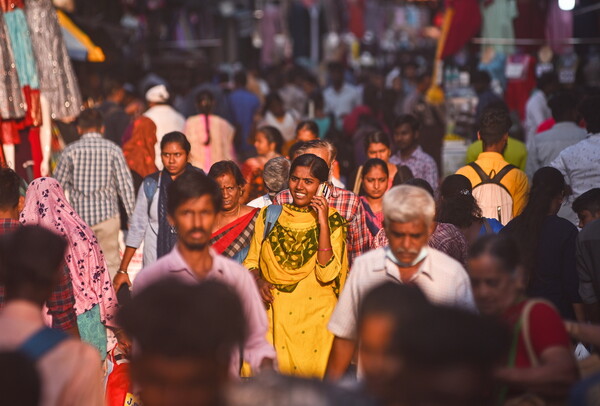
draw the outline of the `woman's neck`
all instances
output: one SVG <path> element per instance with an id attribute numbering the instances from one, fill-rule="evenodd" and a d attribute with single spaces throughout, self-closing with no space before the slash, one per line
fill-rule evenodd
<path id="1" fill-rule="evenodd" d="M 366 200 L 367 200 L 372 211 L 375 213 L 382 211 L 382 203 L 383 197 L 379 198 L 374 198 L 367 196 L 365 196 Z"/>

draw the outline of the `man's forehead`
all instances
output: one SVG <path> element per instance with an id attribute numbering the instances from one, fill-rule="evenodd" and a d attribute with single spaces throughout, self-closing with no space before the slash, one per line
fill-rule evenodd
<path id="1" fill-rule="evenodd" d="M 311 148 L 306 150 L 305 153 L 308 154 L 313 154 L 327 161 L 329 161 L 329 151 L 327 148 L 323 147 L 321 148 Z"/>
<path id="2" fill-rule="evenodd" d="M 418 218 L 413 220 L 405 222 L 394 221 L 390 221 L 388 227 L 391 231 L 402 232 L 406 232 L 424 230 L 426 229 L 426 222 L 424 218 Z"/>

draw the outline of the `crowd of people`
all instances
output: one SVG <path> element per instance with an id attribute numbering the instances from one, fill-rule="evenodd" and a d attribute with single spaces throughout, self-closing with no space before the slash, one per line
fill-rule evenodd
<path id="1" fill-rule="evenodd" d="M 209 84 L 194 90 L 196 113 L 186 117 L 170 104 L 169 88 L 161 83 L 146 90 L 147 111 L 128 118 L 118 86 L 112 86 L 103 105 L 82 111 L 75 124 L 79 137 L 62 150 L 52 176 L 35 179 L 28 185 L 10 168 L 0 168 L 0 396 L 12 405 L 314 405 L 449 406 L 514 405 L 590 405 L 599 400 L 600 364 L 593 355 L 600 342 L 600 96 L 588 95 L 579 101 L 572 91 L 558 89 L 551 77 L 544 77 L 528 104 L 525 143 L 511 137 L 512 117 L 499 98 L 481 96 L 477 110 L 477 140 L 469 149 L 465 166 L 442 178 L 442 150 L 445 122 L 443 107 L 427 100 L 430 75 L 399 76 L 395 102 L 386 104 L 376 75 L 366 80 L 361 89 L 346 82 L 343 64 L 330 64 L 330 85 L 320 91 L 313 81 L 292 72 L 287 83 L 265 92 L 266 82 L 250 88 L 246 71 L 235 73 L 232 90 Z M 131 274 L 132 259 L 143 244 L 143 267 L 135 276 Z M 482 95 L 488 78 L 481 73 L 474 75 Z M 119 246 L 119 231 L 125 232 L 124 249 Z M 547 116 L 540 116 L 540 103 L 546 103 Z"/>

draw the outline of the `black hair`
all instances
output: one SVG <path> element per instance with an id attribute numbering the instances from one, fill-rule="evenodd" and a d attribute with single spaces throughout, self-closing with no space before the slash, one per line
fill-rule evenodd
<path id="1" fill-rule="evenodd" d="M 423 189 L 427 191 L 433 198 L 434 196 L 434 191 L 431 185 L 425 180 L 421 178 L 414 178 L 407 180 L 404 184 L 422 188 Z"/>
<path id="2" fill-rule="evenodd" d="M 215 180 L 220 177 L 224 175 L 229 174 L 233 177 L 237 185 L 241 187 L 245 186 L 247 182 L 246 181 L 241 171 L 235 162 L 228 160 L 225 160 L 214 163 L 211 167 L 208 174 L 209 177 Z"/>
<path id="3" fill-rule="evenodd" d="M 98 110 L 93 108 L 89 108 L 82 111 L 78 117 L 76 121 L 77 126 L 83 129 L 99 129 L 103 127 L 104 123 L 104 119 L 102 113 Z"/>
<path id="4" fill-rule="evenodd" d="M 171 143 L 175 143 L 179 144 L 182 149 L 184 149 L 187 154 L 189 154 L 191 150 L 191 145 L 185 134 L 178 131 L 174 131 L 164 135 L 160 143 L 161 150 L 164 149 L 166 145 Z"/>
<path id="5" fill-rule="evenodd" d="M 364 178 L 369 172 L 372 168 L 378 167 L 382 169 L 385 174 L 389 177 L 389 171 L 387 165 L 383 160 L 376 158 L 372 158 L 367 160 L 363 166 L 362 175 L 363 180 Z"/>
<path id="6" fill-rule="evenodd" d="M 36 225 L 32 226 L 23 226 L 18 228 L 13 232 L 3 237 L 0 244 L 0 280 L 6 286 L 6 298 L 12 298 L 22 287 L 29 286 L 50 292 L 57 279 L 57 275 L 64 271 L 62 267 L 67 243 L 65 239 L 42 227 Z"/>
<path id="7" fill-rule="evenodd" d="M 560 91 L 555 93 L 549 98 L 547 103 L 552 113 L 552 116 L 556 122 L 564 121 L 567 119 L 571 119 L 572 113 L 577 112 L 577 99 L 575 95 L 572 91 Z"/>
<path id="8" fill-rule="evenodd" d="M 471 83 L 474 84 L 481 84 L 487 86 L 491 84 L 492 79 L 490 75 L 487 71 L 483 70 L 477 70 L 472 74 L 471 79 Z"/>
<path id="9" fill-rule="evenodd" d="M 344 66 L 341 62 L 333 61 L 334 62 L 330 62 L 327 66 L 328 71 L 333 72 L 339 72 L 343 73 L 345 71 L 345 67 Z"/>
<path id="10" fill-rule="evenodd" d="M 403 285 L 391 282 L 387 282 L 369 290 L 360 304 L 358 315 L 358 326 L 361 326 L 367 317 L 373 315 L 379 315 L 383 314 L 392 316 L 394 322 L 400 324 L 407 319 L 412 317 L 416 317 L 422 310 L 431 304 L 417 285 Z"/>
<path id="11" fill-rule="evenodd" d="M 270 109 L 273 103 L 279 103 L 283 105 L 284 103 L 282 98 L 281 97 L 278 92 L 271 92 L 266 96 L 263 111 L 263 115 L 267 113 Z"/>
<path id="12" fill-rule="evenodd" d="M 302 154 L 293 160 L 290 170 L 290 175 L 294 173 L 295 169 L 298 167 L 306 167 L 310 169 L 310 174 L 321 182 L 327 182 L 329 177 L 329 168 L 326 162 L 321 158 L 313 154 Z"/>
<path id="13" fill-rule="evenodd" d="M 13 209 L 19 204 L 21 179 L 16 172 L 9 168 L 0 167 L 0 209 L 6 210 L 9 209 Z"/>
<path id="14" fill-rule="evenodd" d="M 414 176 L 411 170 L 408 166 L 402 165 L 396 165 L 397 169 L 397 173 L 395 174 L 392 182 L 392 186 L 398 186 L 396 185 L 406 184 L 414 178 Z M 433 190 L 430 185 L 426 182 L 429 187 L 425 189 L 429 192 L 429 189 Z M 416 184 L 413 186 L 417 186 Z"/>
<path id="15" fill-rule="evenodd" d="M 451 307 L 432 305 L 422 310 L 418 317 L 410 317 L 401 325 L 396 325 L 390 349 L 391 354 L 401 359 L 409 371 L 413 368 L 435 370 L 439 368 L 458 366 L 467 366 L 488 372 L 507 356 L 510 340 L 509 332 L 500 322 L 492 318 L 484 317 L 465 310 Z"/>
<path id="16" fill-rule="evenodd" d="M 500 142 L 503 136 L 507 134 L 512 124 L 511 121 L 508 110 L 503 108 L 489 107 L 483 111 L 480 121 L 480 125 L 479 134 L 484 146 L 491 146 Z"/>
<path id="17" fill-rule="evenodd" d="M 468 252 L 468 259 L 476 259 L 485 254 L 489 255 L 497 261 L 502 271 L 512 275 L 516 273 L 517 268 L 521 263 L 519 251 L 517 244 L 514 239 L 509 236 L 502 234 L 488 234 L 478 239 L 470 248 Z"/>
<path id="18" fill-rule="evenodd" d="M 405 124 L 408 124 L 413 132 L 415 132 L 419 130 L 420 126 L 420 124 L 416 117 L 410 114 L 405 114 L 398 116 L 394 121 L 393 128 L 394 130 Z"/>
<path id="19" fill-rule="evenodd" d="M 559 82 L 557 74 L 553 71 L 549 71 L 551 72 L 546 72 L 544 73 L 539 77 L 537 79 L 536 87 L 541 90 L 542 90 L 548 86 L 556 84 L 560 83 Z"/>
<path id="20" fill-rule="evenodd" d="M 167 211 L 169 215 L 173 216 L 178 207 L 188 200 L 206 195 L 211 196 L 215 212 L 219 212 L 222 207 L 222 195 L 219 187 L 216 182 L 201 171 L 185 171 L 168 187 L 167 194 Z"/>
<path id="21" fill-rule="evenodd" d="M 312 120 L 304 120 L 300 122 L 297 124 L 295 131 L 296 135 L 299 131 L 303 130 L 306 130 L 314 134 L 317 139 L 319 138 L 319 129 L 317 123 Z"/>
<path id="22" fill-rule="evenodd" d="M 385 145 L 386 147 L 391 148 L 390 137 L 383 131 L 378 130 L 369 133 L 365 138 L 364 144 L 365 146 L 365 150 L 367 150 L 371 144 L 380 143 Z"/>
<path id="23" fill-rule="evenodd" d="M 196 96 L 197 107 L 199 111 L 200 115 L 204 116 L 206 136 L 206 140 L 203 145 L 207 146 L 210 145 L 211 140 L 210 121 L 209 117 L 211 113 L 214 106 L 215 99 L 214 95 L 211 91 L 207 90 L 201 90 Z"/>
<path id="24" fill-rule="evenodd" d="M 382 110 L 383 106 L 383 94 L 381 90 L 376 86 L 371 84 L 366 84 L 368 85 L 364 86 L 362 97 L 363 97 L 363 104 L 367 106 L 371 109 L 372 113 L 376 115 Z"/>
<path id="25" fill-rule="evenodd" d="M 313 94 L 310 98 L 314 104 L 316 110 L 317 109 L 323 110 L 325 103 L 323 95 L 321 92 L 317 92 Z"/>
<path id="26" fill-rule="evenodd" d="M 290 147 L 288 151 L 288 156 L 292 161 L 299 151 L 303 149 L 304 145 L 307 142 L 303 141 L 297 141 Z"/>
<path id="27" fill-rule="evenodd" d="M 281 154 L 282 149 L 284 142 L 284 140 L 280 130 L 275 127 L 271 126 L 263 126 L 257 129 L 257 133 L 262 133 L 266 138 L 268 143 L 275 143 L 275 152 Z"/>
<path id="28" fill-rule="evenodd" d="M 600 188 L 594 188 L 587 191 L 576 198 L 572 204 L 572 210 L 578 214 L 585 210 L 589 211 L 593 214 L 600 212 Z"/>
<path id="29" fill-rule="evenodd" d="M 585 121 L 588 133 L 593 134 L 600 133 L 600 96 L 596 95 L 596 96 L 587 97 L 580 105 L 579 110 Z"/>
<path id="30" fill-rule="evenodd" d="M 173 358 L 204 358 L 227 362 L 231 352 L 244 342 L 247 329 L 240 300 L 235 292 L 221 282 L 213 281 L 205 281 L 195 284 L 185 284 L 174 279 L 167 279 L 154 283 L 143 290 L 121 309 L 117 317 L 118 323 L 139 347 L 139 356 L 146 354 L 157 354 Z"/>
<path id="31" fill-rule="evenodd" d="M 235 85 L 242 88 L 247 86 L 247 72 L 244 70 L 240 70 L 236 72 L 235 72 L 233 80 Z"/>
<path id="32" fill-rule="evenodd" d="M 482 214 L 476 200 L 472 194 L 472 185 L 468 178 L 462 175 L 454 174 L 445 178 L 440 187 L 440 196 L 437 203 L 437 209 L 436 222 L 452 224 L 459 228 L 466 228 L 472 225 L 473 223 L 481 218 Z"/>
<path id="33" fill-rule="evenodd" d="M 543 224 L 547 218 L 553 199 L 562 193 L 566 194 L 567 188 L 564 177 L 560 171 L 552 167 L 543 167 L 536 171 L 533 177 L 530 191 L 528 201 L 522 213 L 513 220 L 512 235 L 521 250 L 522 263 L 531 275 L 534 272 L 537 261 L 537 249 Z"/>
<path id="34" fill-rule="evenodd" d="M 12 351 L 10 352 L 0 352 L 0 393 L 2 393 L 2 403 L 8 405 L 31 406 L 38 406 L 41 398 L 41 380 L 34 361 L 23 353 L 18 351 Z"/>

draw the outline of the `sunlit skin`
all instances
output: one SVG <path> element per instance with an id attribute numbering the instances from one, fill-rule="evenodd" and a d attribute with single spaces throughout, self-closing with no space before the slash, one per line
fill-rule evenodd
<path id="1" fill-rule="evenodd" d="M 401 125 L 394 129 L 393 136 L 394 142 L 397 147 L 401 153 L 403 158 L 409 157 L 416 149 L 418 145 L 417 139 L 419 135 L 418 131 L 413 131 L 409 124 L 406 123 Z"/>
<path id="2" fill-rule="evenodd" d="M 161 161 L 166 171 L 170 174 L 173 181 L 185 171 L 188 161 L 189 156 L 179 142 L 171 142 L 165 144 L 161 151 Z M 136 248 L 130 247 L 126 247 L 123 256 L 119 269 L 122 270 L 127 270 L 130 263 L 136 251 Z M 113 284 L 115 291 L 118 291 L 122 284 L 133 286 L 128 274 L 118 273 L 114 276 Z"/>
<path id="3" fill-rule="evenodd" d="M 380 166 L 374 166 L 367 173 L 363 175 L 362 182 L 362 187 L 365 193 L 365 196 L 373 212 L 377 213 L 382 210 L 382 198 L 387 189 L 388 183 L 388 176 Z"/>
<path id="4" fill-rule="evenodd" d="M 274 142 L 269 143 L 267 138 L 262 132 L 258 132 L 255 137 L 254 146 L 259 156 L 265 156 L 275 151 L 276 143 Z"/>
<path id="5" fill-rule="evenodd" d="M 212 229 L 216 219 L 217 213 L 213 204 L 211 195 L 204 195 L 199 197 L 189 199 L 182 203 L 175 211 L 174 216 L 168 215 L 169 222 L 174 226 L 177 231 L 179 243 L 188 250 L 194 251 L 197 250 L 202 250 L 208 247 Z"/>
<path id="6" fill-rule="evenodd" d="M 393 179 L 396 174 L 398 170 L 396 166 L 388 162 L 391 156 L 392 152 L 389 147 L 382 143 L 372 143 L 368 145 L 366 153 L 369 159 L 376 158 L 383 160 L 387 164 L 388 168 L 389 178 Z"/>
<path id="7" fill-rule="evenodd" d="M 146 406 L 217 406 L 220 402 L 220 396 L 228 379 L 227 362 L 218 362 L 208 357 L 195 359 L 166 357 L 161 355 L 144 354 L 134 358 L 131 373 L 133 381 L 139 386 L 141 399 Z"/>
<path id="8" fill-rule="evenodd" d="M 423 247 L 427 245 L 430 236 L 433 231 L 434 226 L 427 227 L 424 220 L 420 219 L 404 223 L 396 222 L 391 222 L 386 227 L 386 232 L 389 242 L 389 246 L 396 258 L 403 263 L 412 263 L 416 258 Z"/>
<path id="9" fill-rule="evenodd" d="M 513 275 L 501 269 L 497 260 L 489 255 L 483 254 L 477 258 L 471 259 L 468 264 L 469 273 L 471 281 L 472 289 L 475 301 L 481 313 L 487 315 L 496 316 L 500 316 L 511 306 L 516 303 L 520 296 L 520 279 L 517 274 Z"/>
<path id="10" fill-rule="evenodd" d="M 217 217 L 212 229 L 213 233 L 226 225 L 247 214 L 252 211 L 251 207 L 240 204 L 243 193 L 243 187 L 237 184 L 234 176 L 228 172 L 215 179 L 218 184 L 221 191 L 222 199 L 223 203 L 221 212 L 218 213 Z"/>
<path id="11" fill-rule="evenodd" d="M 173 143 L 168 143 L 162 148 L 161 153 L 161 160 L 164 167 L 171 176 L 174 179 L 184 172 L 188 161 L 188 155 L 181 145 L 177 142 L 171 142 Z"/>
<path id="12" fill-rule="evenodd" d="M 316 214 L 317 220 L 317 225 L 319 229 L 317 261 L 321 264 L 327 264 L 333 255 L 331 247 L 329 220 L 329 205 L 326 199 L 322 196 L 315 196 L 321 182 L 311 174 L 310 168 L 298 166 L 294 170 L 290 175 L 289 184 L 289 188 L 293 201 L 294 205 L 300 208 L 312 208 Z M 272 285 L 263 279 L 255 271 L 254 275 L 257 280 L 259 291 L 264 302 L 268 304 L 273 303 Z"/>
<path id="13" fill-rule="evenodd" d="M 600 218 L 600 212 L 594 213 L 588 210 L 581 210 L 583 211 L 577 213 L 579 220 L 579 226 L 580 228 L 584 228 L 587 224 L 591 223 L 591 222 Z"/>

